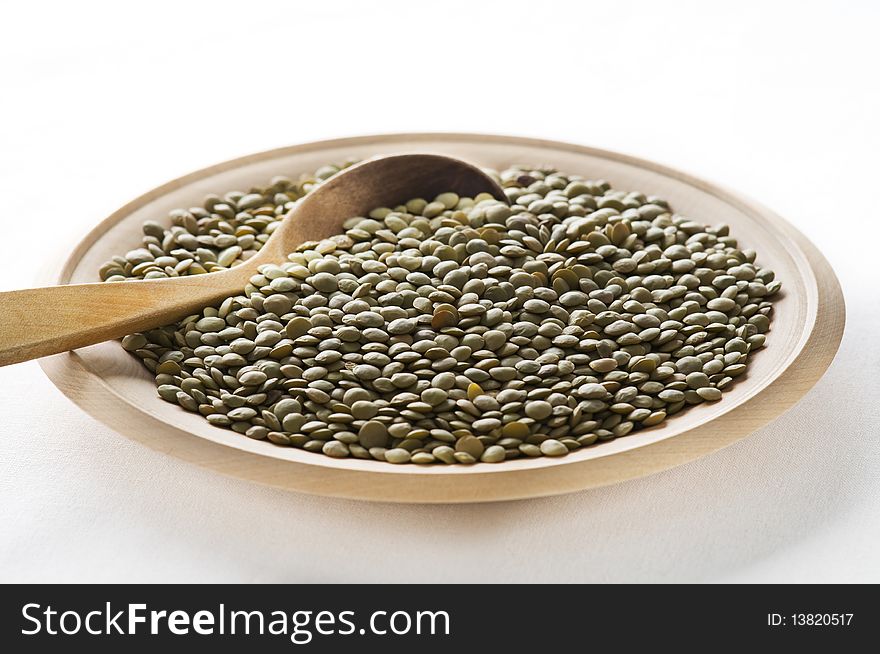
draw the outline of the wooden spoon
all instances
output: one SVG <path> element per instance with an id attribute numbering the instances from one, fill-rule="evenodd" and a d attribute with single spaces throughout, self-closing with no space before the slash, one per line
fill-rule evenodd
<path id="1" fill-rule="evenodd" d="M 428 154 L 398 154 L 375 158 L 352 166 L 332 177 L 298 202 L 255 256 L 231 269 L 206 274 L 164 279 L 66 285 L 0 293 L 0 365 L 6 365 L 78 348 L 169 324 L 242 291 L 261 264 L 284 261 L 287 255 L 303 242 L 320 240 L 343 232 L 342 223 L 349 218 L 362 215 L 379 206 L 394 206 L 416 197 L 431 198 L 444 191 L 452 191 L 469 198 L 484 191 L 505 202 L 507 198 L 497 183 L 473 165 L 450 157 Z"/>

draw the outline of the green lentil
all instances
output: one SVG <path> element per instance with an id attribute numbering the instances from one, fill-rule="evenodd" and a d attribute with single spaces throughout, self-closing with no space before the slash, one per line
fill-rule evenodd
<path id="1" fill-rule="evenodd" d="M 285 260 L 261 267 L 241 293 L 172 325 L 123 338 L 122 344 L 155 374 L 159 397 L 204 416 L 209 423 L 283 446 L 299 447 L 335 458 L 352 456 L 399 464 L 439 465 L 493 463 L 516 457 L 557 456 L 658 424 L 688 405 L 714 401 L 746 371 L 751 354 L 766 344 L 774 298 L 782 289 L 773 272 L 757 265 L 754 251 L 742 250 L 726 226 L 710 227 L 675 214 L 664 201 L 547 168 L 513 167 L 496 175 L 512 203 L 509 207 L 487 196 L 465 199 L 451 192 L 346 220 L 344 235 L 301 246 Z M 102 265 L 99 273 L 105 281 L 183 276 L 221 270 L 253 257 L 296 201 L 344 166 L 328 166 L 296 180 L 278 177 L 269 186 L 207 197 L 201 207 L 173 210 L 165 223 L 145 222 L 142 244 Z"/>

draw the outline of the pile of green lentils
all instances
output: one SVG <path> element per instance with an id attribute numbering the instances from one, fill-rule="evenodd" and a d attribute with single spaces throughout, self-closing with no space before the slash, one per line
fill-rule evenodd
<path id="1" fill-rule="evenodd" d="M 519 457 L 557 456 L 657 424 L 690 405 L 718 401 L 734 379 L 745 372 L 749 355 L 764 345 L 772 310 L 771 299 L 781 288 L 772 271 L 757 266 L 754 250 L 740 249 L 725 225 L 711 227 L 675 214 L 664 200 L 542 167 L 515 167 L 496 174 L 511 203 L 510 207 L 486 195 L 468 199 L 449 192 L 347 220 L 344 235 L 302 245 L 284 261 L 261 267 L 241 293 L 173 325 L 125 337 L 121 344 L 155 374 L 160 397 L 251 438 L 343 458 L 373 459 L 398 464 L 498 462 Z M 106 263 L 99 272 L 106 281 L 202 274 L 236 265 L 254 255 L 297 200 L 341 168 L 329 165 L 299 179 L 275 178 L 268 187 L 208 196 L 202 206 L 171 211 L 170 226 L 146 222 L 142 246 Z"/>

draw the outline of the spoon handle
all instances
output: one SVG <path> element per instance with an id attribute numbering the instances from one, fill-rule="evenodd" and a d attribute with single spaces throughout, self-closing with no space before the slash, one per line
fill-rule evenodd
<path id="1" fill-rule="evenodd" d="M 122 337 L 128 334 L 165 325 L 192 314 L 243 289 L 247 276 L 234 269 L 222 272 L 169 279 L 79 284 L 11 291 L 0 293 L 0 367 Z"/>

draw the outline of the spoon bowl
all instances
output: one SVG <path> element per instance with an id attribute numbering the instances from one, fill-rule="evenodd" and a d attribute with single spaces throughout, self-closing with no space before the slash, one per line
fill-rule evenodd
<path id="1" fill-rule="evenodd" d="M 383 206 L 396 206 L 414 198 L 432 198 L 443 192 L 452 191 L 464 197 L 472 197 L 481 193 L 489 193 L 499 200 L 507 202 L 506 195 L 495 181 L 474 165 L 448 156 L 429 154 L 398 154 L 374 158 L 354 165 L 329 179 L 314 191 L 300 200 L 297 206 L 279 226 L 268 242 L 254 258 L 259 264 L 281 260 L 303 242 L 317 241 L 343 232 L 343 224 L 349 217 L 367 215 L 370 210 Z"/>
<path id="2" fill-rule="evenodd" d="M 285 217 L 257 255 L 227 270 L 198 275 L 155 280 L 67 285 L 14 291 L 0 293 L 0 365 L 6 365 L 71 350 L 169 324 L 241 291 L 261 264 L 280 261 L 304 242 L 320 240 L 343 232 L 342 224 L 349 218 L 365 214 L 378 206 L 395 206 L 415 197 L 432 198 L 446 190 L 470 197 L 485 192 L 506 203 L 506 197 L 499 185 L 476 166 L 452 157 L 434 154 L 395 154 L 374 158 L 354 165 L 333 176 L 299 201 Z"/>

